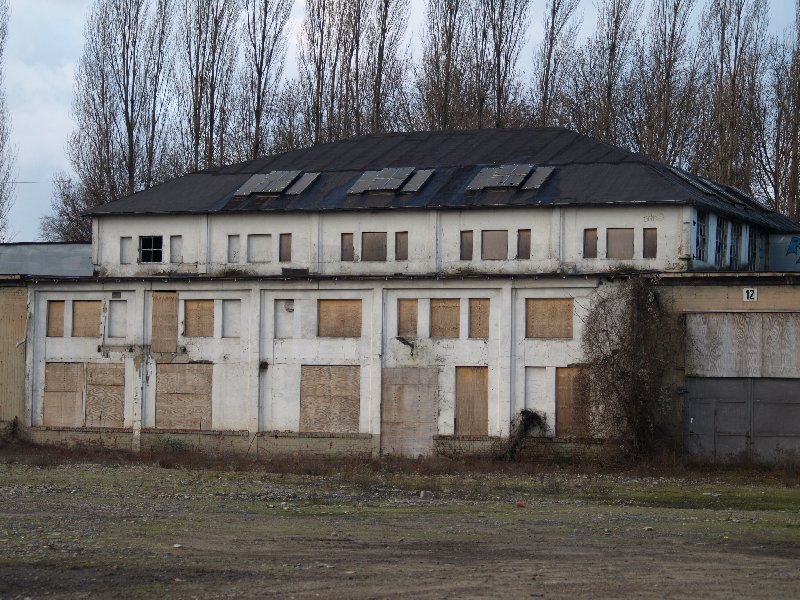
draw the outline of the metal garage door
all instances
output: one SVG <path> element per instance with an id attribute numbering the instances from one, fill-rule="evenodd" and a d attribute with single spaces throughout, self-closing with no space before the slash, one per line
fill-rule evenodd
<path id="1" fill-rule="evenodd" d="M 728 460 L 739 457 L 748 457 L 755 460 L 773 461 L 778 460 L 788 452 L 800 453 L 800 379 L 761 378 L 687 378 L 688 395 L 685 407 L 685 438 L 687 450 L 694 455 L 718 461 Z"/>

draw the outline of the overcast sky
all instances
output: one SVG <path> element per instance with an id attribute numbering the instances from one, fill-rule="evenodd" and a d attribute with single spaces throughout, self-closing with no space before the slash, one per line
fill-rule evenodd
<path id="1" fill-rule="evenodd" d="M 59 171 L 69 172 L 69 165 L 64 154 L 65 146 L 73 126 L 70 107 L 74 69 L 82 50 L 82 36 L 85 16 L 93 0 L 11 0 L 11 16 L 6 54 L 6 85 L 12 125 L 12 142 L 16 147 L 18 176 L 17 199 L 11 213 L 10 229 L 16 241 L 38 240 L 39 218 L 50 211 L 52 177 Z M 793 0 L 771 0 L 773 29 L 781 29 L 793 19 Z M 541 29 L 539 24 L 545 0 L 532 0 L 532 24 L 530 35 L 534 41 Z M 418 31 L 424 15 L 424 0 L 412 0 L 411 31 Z M 591 0 L 583 0 L 584 27 L 591 27 L 594 16 Z M 291 29 L 296 33 L 302 18 L 302 0 L 296 0 Z M 295 56 L 290 52 L 286 69 L 294 71 Z M 527 48 L 520 59 L 522 63 L 531 56 Z"/>

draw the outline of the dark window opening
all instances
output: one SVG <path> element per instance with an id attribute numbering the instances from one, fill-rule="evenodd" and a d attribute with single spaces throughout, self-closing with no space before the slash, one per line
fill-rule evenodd
<path id="1" fill-rule="evenodd" d="M 470 229 L 469 231 L 461 231 L 460 244 L 460 260 L 472 260 L 473 256 L 473 233 Z"/>
<path id="2" fill-rule="evenodd" d="M 643 233 L 643 259 L 653 259 L 657 258 L 657 228 L 644 228 Z"/>
<path id="3" fill-rule="evenodd" d="M 598 238 L 597 233 L 597 229 L 584 229 L 583 246 L 583 258 L 590 258 L 592 259 L 597 258 L 597 244 Z"/>
<path id="4" fill-rule="evenodd" d="M 163 236 L 139 236 L 139 262 L 144 263 L 158 263 L 162 262 L 163 252 Z"/>
<path id="5" fill-rule="evenodd" d="M 292 233 L 281 233 L 279 240 L 280 243 L 279 248 L 279 262 L 291 262 L 292 258 Z"/>
<path id="6" fill-rule="evenodd" d="M 697 212 L 695 250 L 695 259 L 702 261 L 706 261 L 707 255 L 706 256 L 707 240 L 707 213 L 703 212 Z"/>
<path id="7" fill-rule="evenodd" d="M 341 256 L 340 260 L 344 262 L 352 262 L 355 260 L 354 245 L 354 238 L 353 233 L 341 233 Z"/>

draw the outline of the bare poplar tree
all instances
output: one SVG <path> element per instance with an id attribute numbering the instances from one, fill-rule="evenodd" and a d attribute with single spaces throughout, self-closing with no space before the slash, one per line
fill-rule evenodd
<path id="1" fill-rule="evenodd" d="M 691 40 L 690 20 L 696 0 L 653 0 L 646 30 L 636 44 L 633 52 L 632 63 L 626 77 L 624 101 L 620 122 L 624 132 L 622 139 L 631 148 L 661 162 L 685 166 L 688 153 L 694 142 L 696 114 L 700 108 L 697 101 L 699 90 L 698 48 Z"/>
<path id="2" fill-rule="evenodd" d="M 11 143 L 11 120 L 7 105 L 4 77 L 5 73 L 4 62 L 10 12 L 7 0 L 0 0 L 0 242 L 5 242 L 9 240 L 10 236 L 8 219 L 15 197 L 14 185 L 15 159 L 15 153 Z"/>
<path id="3" fill-rule="evenodd" d="M 574 50 L 575 41 L 581 22 L 576 13 L 581 0 L 547 0 L 543 21 L 543 38 L 535 52 L 534 65 L 533 107 L 536 124 L 541 127 L 560 125 L 558 103 L 564 92 L 565 68 Z"/>
<path id="4" fill-rule="evenodd" d="M 407 28 L 408 20 L 409 0 L 376 0 L 370 22 L 368 33 L 368 71 L 367 82 L 370 87 L 368 91 L 370 104 L 370 132 L 379 132 L 395 129 L 398 123 L 398 103 L 402 102 L 403 79 L 408 71 L 401 54 L 403 38 Z"/>

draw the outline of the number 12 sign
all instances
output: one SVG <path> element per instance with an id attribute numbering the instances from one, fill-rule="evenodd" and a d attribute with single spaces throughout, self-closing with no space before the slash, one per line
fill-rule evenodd
<path id="1" fill-rule="evenodd" d="M 743 288 L 743 302 L 753 302 L 757 301 L 758 297 L 757 288 Z"/>

